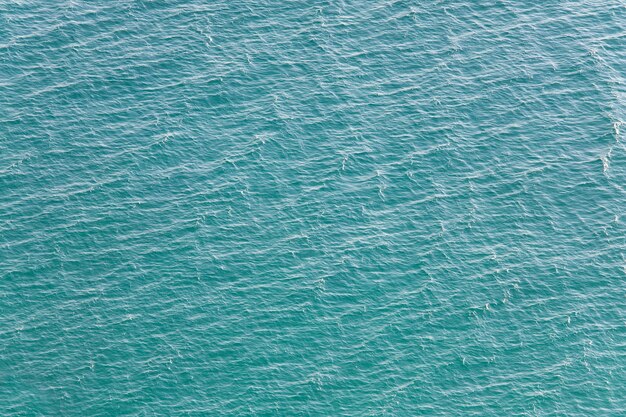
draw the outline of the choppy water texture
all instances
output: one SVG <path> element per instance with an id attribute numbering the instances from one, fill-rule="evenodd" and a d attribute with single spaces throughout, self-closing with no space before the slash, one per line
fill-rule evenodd
<path id="1" fill-rule="evenodd" d="M 313 415 L 317 416 L 416 415 L 483 416 L 626 416 L 626 4 L 622 1 L 241 1 L 96 1 L 0 0 L 0 416 Z"/>

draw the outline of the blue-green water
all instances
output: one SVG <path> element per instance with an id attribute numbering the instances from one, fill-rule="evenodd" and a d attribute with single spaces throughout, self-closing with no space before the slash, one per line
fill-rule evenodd
<path id="1" fill-rule="evenodd" d="M 371 416 L 626 416 L 626 147 L 626 4 L 621 0 L 591 1 L 242 1 L 96 1 L 0 0 L 0 415 L 5 416 Z"/>

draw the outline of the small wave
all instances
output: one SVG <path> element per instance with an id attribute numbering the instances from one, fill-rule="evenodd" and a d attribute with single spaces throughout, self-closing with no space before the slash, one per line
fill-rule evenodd
<path id="1" fill-rule="evenodd" d="M 603 173 L 605 174 L 607 173 L 610 166 L 610 161 L 613 149 L 612 145 L 608 151 L 605 155 L 601 156 L 601 160 L 603 165 Z"/>

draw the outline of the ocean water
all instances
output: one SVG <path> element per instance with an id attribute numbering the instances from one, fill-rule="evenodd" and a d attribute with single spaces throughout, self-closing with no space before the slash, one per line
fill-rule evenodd
<path id="1" fill-rule="evenodd" d="M 0 416 L 626 416 L 626 3 L 622 0 L 545 1 L 513 0 L 458 1 L 150 0 L 124 1 L 0 0 Z"/>

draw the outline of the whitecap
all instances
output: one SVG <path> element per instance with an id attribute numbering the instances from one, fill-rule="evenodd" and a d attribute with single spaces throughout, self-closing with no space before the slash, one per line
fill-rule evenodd
<path id="1" fill-rule="evenodd" d="M 615 122 L 614 121 L 613 126 L 614 132 L 616 139 L 617 142 L 619 142 L 620 131 L 620 127 L 624 124 L 624 122 L 620 120 Z"/>

